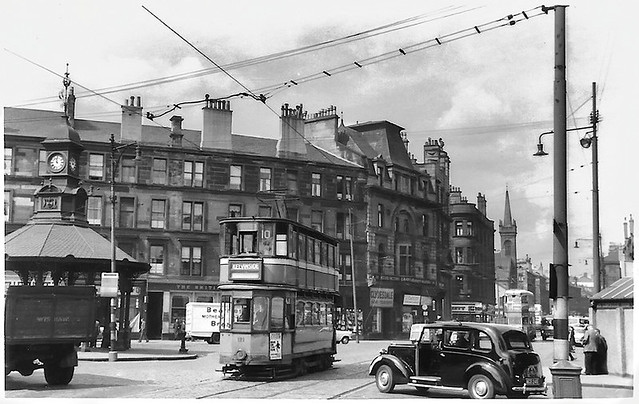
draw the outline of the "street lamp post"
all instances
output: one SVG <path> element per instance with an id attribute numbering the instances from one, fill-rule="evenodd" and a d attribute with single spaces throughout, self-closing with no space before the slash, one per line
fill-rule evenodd
<path id="1" fill-rule="evenodd" d="M 136 145 L 136 161 L 139 157 L 139 150 L 137 142 L 119 145 L 116 145 L 115 141 L 114 134 L 110 135 L 110 155 L 111 171 L 110 190 L 111 212 L 111 230 L 110 228 L 111 255 L 110 272 L 113 274 L 117 273 L 116 266 L 115 223 L 116 225 L 116 203 L 117 197 L 115 193 L 115 177 L 118 164 L 126 148 Z M 115 297 L 111 297 L 110 304 L 110 341 L 108 358 L 110 362 L 117 361 L 116 340 L 117 340 L 116 325 L 117 293 Z"/>

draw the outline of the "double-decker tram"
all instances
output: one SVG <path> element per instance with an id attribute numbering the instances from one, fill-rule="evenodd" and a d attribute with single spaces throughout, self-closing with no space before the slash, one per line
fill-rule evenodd
<path id="1" fill-rule="evenodd" d="M 336 351 L 333 318 L 335 300 L 338 294 L 337 240 L 309 227 L 284 218 L 246 217 L 221 218 L 220 286 L 221 296 L 220 342 L 220 361 L 223 373 L 237 377 L 260 377 L 277 378 L 303 374 L 310 370 L 323 370 L 331 367 Z"/>

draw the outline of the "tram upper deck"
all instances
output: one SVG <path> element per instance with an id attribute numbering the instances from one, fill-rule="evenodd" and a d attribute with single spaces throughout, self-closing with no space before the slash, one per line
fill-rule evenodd
<path id="1" fill-rule="evenodd" d="M 245 283 L 258 283 L 286 285 L 302 289 L 337 293 L 339 288 L 336 256 L 338 241 L 314 229 L 285 218 L 239 217 L 220 219 L 221 231 L 220 284 Z"/>

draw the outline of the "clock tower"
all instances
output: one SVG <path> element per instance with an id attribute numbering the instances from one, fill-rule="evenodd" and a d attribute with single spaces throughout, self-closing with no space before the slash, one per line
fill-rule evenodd
<path id="1" fill-rule="evenodd" d="M 35 194 L 35 204 L 34 215 L 31 220 L 36 222 L 45 221 L 58 221 L 84 225 L 88 225 L 86 218 L 86 208 L 87 192 L 80 186 L 79 165 L 80 154 L 85 149 L 81 142 L 79 134 L 69 124 L 67 116 L 60 116 L 51 129 L 46 139 L 42 142 L 46 155 L 46 172 L 43 185 Z"/>

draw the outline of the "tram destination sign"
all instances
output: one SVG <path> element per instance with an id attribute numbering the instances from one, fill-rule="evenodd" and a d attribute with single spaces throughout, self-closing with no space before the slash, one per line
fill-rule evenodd
<path id="1" fill-rule="evenodd" d="M 262 280 L 262 260 L 248 260 L 234 261 L 230 260 L 229 263 L 229 278 L 232 280 Z"/>

